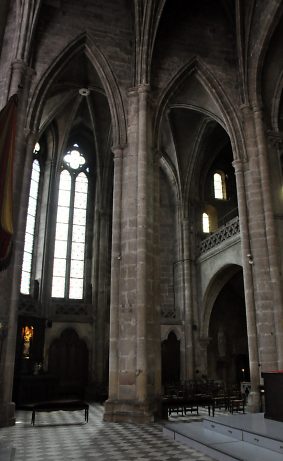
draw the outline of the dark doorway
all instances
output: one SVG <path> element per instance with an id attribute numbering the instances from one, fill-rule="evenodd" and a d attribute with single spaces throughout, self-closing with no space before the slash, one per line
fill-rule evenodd
<path id="1" fill-rule="evenodd" d="M 180 342 L 177 338 L 174 332 L 170 332 L 167 339 L 162 342 L 162 385 L 164 386 L 168 385 L 177 384 L 180 382 Z"/>
<path id="2" fill-rule="evenodd" d="M 222 381 L 227 388 L 233 387 L 235 385 L 239 388 L 241 381 L 249 381 L 250 377 L 249 366 L 248 346 L 246 318 L 242 269 L 238 271 L 226 284 L 222 289 L 216 299 L 211 315 L 209 327 L 209 336 L 211 339 L 208 350 L 208 378 Z"/>

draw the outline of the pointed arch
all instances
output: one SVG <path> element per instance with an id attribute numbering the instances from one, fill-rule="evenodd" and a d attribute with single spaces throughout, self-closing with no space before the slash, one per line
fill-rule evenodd
<path id="1" fill-rule="evenodd" d="M 180 201 L 181 197 L 181 192 L 176 170 L 172 164 L 169 159 L 164 156 L 163 155 L 160 159 L 160 168 L 162 169 L 169 181 L 169 184 L 173 192 L 175 193 L 177 201 Z"/>
<path id="2" fill-rule="evenodd" d="M 227 264 L 220 269 L 212 278 L 205 292 L 203 299 L 203 312 L 201 326 L 201 331 L 200 336 L 204 338 L 208 337 L 209 328 L 209 324 L 212 311 L 216 299 L 220 292 L 226 284 L 242 267 L 236 264 Z"/>
<path id="3" fill-rule="evenodd" d="M 184 193 L 184 204 L 187 204 L 189 201 L 190 192 L 193 196 L 199 192 L 197 191 L 192 191 L 192 185 L 190 179 L 193 175 L 194 170 L 196 173 L 200 168 L 201 162 L 202 160 L 200 155 L 198 155 L 203 144 L 204 136 L 207 131 L 210 124 L 211 124 L 211 119 L 210 121 L 207 117 L 202 123 L 199 129 L 198 134 L 196 140 L 194 144 L 192 160 L 191 164 L 192 166 L 192 170 L 188 170 L 187 175 L 185 180 Z"/>
<path id="4" fill-rule="evenodd" d="M 222 86 L 210 70 L 199 57 L 194 57 L 177 72 L 163 92 L 158 102 L 156 116 L 154 126 L 154 133 L 158 148 L 160 143 L 160 137 L 162 120 L 167 106 L 171 98 L 180 86 L 187 79 L 194 75 L 202 85 L 219 108 L 223 116 L 226 131 L 228 132 L 231 142 L 234 156 L 234 160 L 239 159 L 245 160 L 245 152 L 243 131 L 235 109 L 225 92 Z M 215 117 L 214 117 L 217 121 L 219 120 Z"/>
<path id="5" fill-rule="evenodd" d="M 38 129 L 43 108 L 48 92 L 54 82 L 67 63 L 79 53 L 84 53 L 87 58 L 95 69 L 100 78 L 102 84 L 107 98 L 110 110 L 113 132 L 113 145 L 124 145 L 126 142 L 126 123 L 123 103 L 120 91 L 114 74 L 110 66 L 108 61 L 104 55 L 92 41 L 87 34 L 83 33 L 76 37 L 73 41 L 69 43 L 53 62 L 41 78 L 38 83 L 33 95 L 29 109 L 27 122 L 29 129 L 38 131 Z"/>
<path id="6" fill-rule="evenodd" d="M 170 325 L 165 328 L 164 329 L 161 333 L 161 341 L 167 340 L 170 334 L 173 333 L 176 337 L 178 341 L 181 341 L 182 339 L 182 335 L 180 330 L 178 326 L 174 326 Z"/>
<path id="7" fill-rule="evenodd" d="M 262 73 L 265 58 L 274 33 L 283 15 L 283 5 L 281 1 L 275 1 L 270 4 L 267 3 L 264 9 L 264 17 L 260 29 L 262 33 L 260 37 L 257 37 L 256 44 L 256 49 L 251 50 L 250 54 L 253 59 L 250 67 L 249 88 L 252 104 L 261 105 L 262 103 L 261 97 Z"/>

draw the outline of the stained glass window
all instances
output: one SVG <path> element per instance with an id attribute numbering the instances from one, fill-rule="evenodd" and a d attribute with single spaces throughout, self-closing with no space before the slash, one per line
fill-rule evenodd
<path id="1" fill-rule="evenodd" d="M 27 218 L 25 235 L 24 250 L 21 278 L 21 284 L 20 289 L 21 293 L 26 295 L 30 294 L 31 275 L 32 267 L 32 255 L 33 251 L 35 230 L 36 216 L 38 197 L 39 182 L 40 176 L 40 167 L 39 162 L 36 158 L 33 162 L 29 197 Z M 39 143 L 37 143 L 34 150 L 34 153 L 38 153 L 40 149 Z"/>
<path id="2" fill-rule="evenodd" d="M 60 178 L 57 213 L 54 258 L 52 289 L 52 297 L 75 299 L 83 299 L 85 247 L 88 183 L 88 179 L 85 173 L 85 159 L 80 152 L 78 145 L 74 145 L 72 150 L 65 155 L 63 159 L 63 163 L 68 169 L 63 169 Z M 80 170 L 84 167 L 84 171 Z"/>

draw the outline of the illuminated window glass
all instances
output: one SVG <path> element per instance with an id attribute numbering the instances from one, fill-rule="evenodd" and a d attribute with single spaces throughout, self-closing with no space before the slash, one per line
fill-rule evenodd
<path id="1" fill-rule="evenodd" d="M 209 215 L 207 213 L 203 213 L 202 215 L 202 219 L 203 231 L 205 233 L 209 233 L 210 231 Z"/>
<path id="2" fill-rule="evenodd" d="M 21 278 L 21 283 L 20 290 L 22 294 L 30 294 L 31 277 L 34 241 L 36 219 L 36 215 L 38 199 L 38 194 L 40 174 L 40 167 L 39 162 L 36 158 L 33 163 L 28 206 L 27 218 L 25 235 L 24 250 L 22 269 Z M 37 150 L 33 152 L 35 153 L 39 152 L 40 147 L 38 143 L 36 144 Z"/>
<path id="3" fill-rule="evenodd" d="M 60 176 L 59 190 L 57 212 L 55 239 L 55 247 L 53 268 L 52 291 L 52 297 L 64 297 L 65 293 L 66 263 L 67 257 L 68 228 L 69 224 L 70 205 L 71 187 L 71 178 L 70 174 L 67 170 L 63 170 Z"/>
<path id="4" fill-rule="evenodd" d="M 52 297 L 75 299 L 83 299 L 85 252 L 86 220 L 87 212 L 88 178 L 82 168 L 86 171 L 85 164 L 85 159 L 80 152 L 78 145 L 74 145 L 72 150 L 64 156 L 63 161 L 68 170 L 64 169 L 61 174 L 60 178 L 58 202 L 55 242 L 54 260 L 52 286 Z"/>
<path id="5" fill-rule="evenodd" d="M 214 197 L 217 199 L 225 200 L 226 198 L 226 188 L 225 177 L 224 173 L 215 173 L 213 177 L 214 181 Z"/>

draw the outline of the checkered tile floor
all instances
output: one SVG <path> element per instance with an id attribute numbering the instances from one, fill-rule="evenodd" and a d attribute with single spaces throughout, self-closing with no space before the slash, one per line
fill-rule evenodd
<path id="1" fill-rule="evenodd" d="M 113 423 L 103 422 L 103 406 L 96 404 L 90 405 L 89 422 L 85 424 L 83 411 L 69 412 L 62 411 L 46 413 L 37 413 L 34 428 L 31 424 L 31 412 L 25 411 L 18 411 L 16 416 L 17 420 L 16 425 L 12 427 L 0 429 L 0 461 L 88 461 L 92 460 L 99 461 L 155 461 L 159 460 L 166 461 L 210 461 L 211 458 L 195 450 L 182 445 L 164 437 L 162 433 L 162 425 L 158 424 L 144 425 L 138 425 L 127 423 Z"/>

